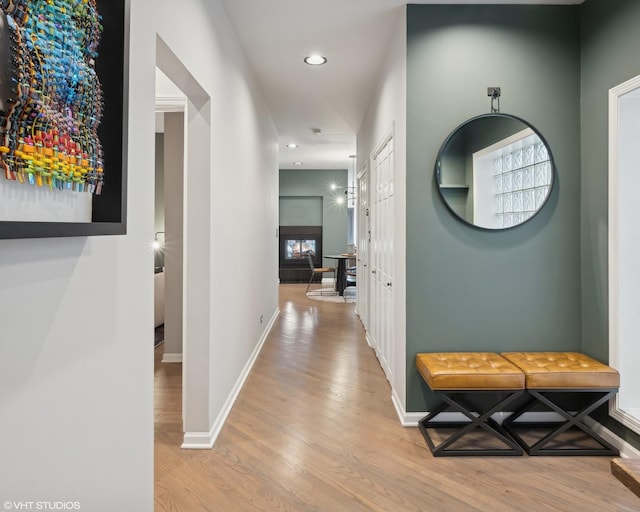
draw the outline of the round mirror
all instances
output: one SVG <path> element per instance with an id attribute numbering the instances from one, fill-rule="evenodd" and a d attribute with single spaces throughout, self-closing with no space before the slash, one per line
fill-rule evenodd
<path id="1" fill-rule="evenodd" d="M 552 155 L 547 143 L 538 131 L 524 120 L 507 114 L 492 113 L 478 116 L 467 121 L 455 129 L 447 138 L 440 149 L 435 166 L 436 179 L 441 196 L 449 210 L 464 222 L 480 228 L 493 230 L 510 228 L 528 221 L 543 207 L 549 196 L 554 182 L 554 165 Z"/>

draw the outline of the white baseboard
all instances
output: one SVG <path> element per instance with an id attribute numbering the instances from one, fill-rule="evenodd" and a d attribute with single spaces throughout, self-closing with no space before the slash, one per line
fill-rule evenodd
<path id="1" fill-rule="evenodd" d="M 186 449 L 211 449 L 220 433 L 237 398 L 272 328 L 281 310 L 277 309 L 268 323 L 255 348 L 226 400 L 224 405 L 220 413 L 214 422 L 209 432 L 185 432 L 181 448 Z"/>
<path id="2" fill-rule="evenodd" d="M 558 413 L 551 411 L 543 411 L 541 412 L 529 412 L 524 414 L 514 422 L 516 423 L 523 422 L 559 422 L 563 421 L 563 417 Z M 418 426 L 418 422 L 430 412 L 406 412 L 400 409 L 394 398 L 394 403 L 402 425 L 408 427 L 413 427 Z M 450 421 L 455 422 L 470 421 L 465 415 L 459 412 L 443 412 L 437 418 L 435 422 L 446 422 Z M 510 413 L 498 412 L 491 416 L 493 420 L 500 424 L 508 417 Z"/>
<path id="3" fill-rule="evenodd" d="M 531 412 L 523 414 L 515 423 L 524 422 L 559 422 L 563 421 L 562 416 L 555 412 L 549 411 L 547 412 Z M 442 412 L 433 423 L 442 422 L 459 422 L 470 421 L 465 415 L 459 412 Z M 401 418 L 401 422 L 404 421 L 402 426 L 417 426 L 420 419 L 421 419 L 429 413 L 417 412 L 419 413 L 405 413 L 404 418 Z M 492 415 L 491 418 L 499 424 L 500 424 L 508 417 L 510 413 L 499 412 Z"/>
<path id="4" fill-rule="evenodd" d="M 180 448 L 187 449 L 212 449 L 215 439 L 214 434 L 214 430 L 213 426 L 210 432 L 184 432 L 183 442 Z"/>
<path id="5" fill-rule="evenodd" d="M 599 423 L 590 417 L 587 417 L 585 423 L 596 432 L 604 439 L 610 443 L 620 451 L 620 456 L 624 458 L 640 458 L 640 451 Z"/>
<path id="6" fill-rule="evenodd" d="M 419 420 L 423 418 L 428 413 L 418 412 L 405 412 L 400 419 L 402 426 L 407 427 L 417 427 Z"/>
<path id="7" fill-rule="evenodd" d="M 401 424 L 404 427 L 411 427 L 418 426 L 418 421 L 427 414 L 425 413 L 408 413 L 406 412 L 401 400 L 397 394 L 396 390 L 392 388 L 392 394 L 391 399 Z"/>
<path id="8" fill-rule="evenodd" d="M 183 354 L 181 353 L 164 353 L 163 356 L 161 363 L 182 363 L 183 361 Z"/>
<path id="9" fill-rule="evenodd" d="M 585 423 L 596 432 L 604 439 L 610 443 L 620 451 L 620 456 L 624 458 L 640 458 L 640 451 L 599 423 L 590 417 L 586 417 Z M 407 412 L 402 409 L 400 401 L 394 391 L 392 395 L 392 400 L 402 426 L 407 427 L 417 427 L 419 420 L 428 414 L 428 412 Z M 542 412 L 532 412 L 523 414 L 516 422 L 522 421 L 539 422 L 547 422 L 562 421 L 562 415 L 551 411 L 544 411 Z M 469 420 L 461 413 L 453 412 L 449 413 L 445 412 L 439 416 L 439 420 L 444 421 L 460 421 Z M 500 424 L 504 418 L 505 413 L 498 413 L 491 417 Z"/>

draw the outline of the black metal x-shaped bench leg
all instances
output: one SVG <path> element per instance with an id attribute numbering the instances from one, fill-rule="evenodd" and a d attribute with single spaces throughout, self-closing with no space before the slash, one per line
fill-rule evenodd
<path id="1" fill-rule="evenodd" d="M 505 407 L 522 394 L 523 390 L 492 392 L 471 390 L 452 392 L 441 391 L 443 400 L 441 404 L 419 421 L 419 427 L 433 455 L 438 456 L 483 455 L 487 456 L 498 455 L 523 455 L 523 450 L 506 431 L 491 418 L 493 414 L 504 411 Z M 482 429 L 501 441 L 505 444 L 508 448 L 478 448 L 454 449 L 448 448 L 465 435 L 477 429 Z M 482 409 L 471 404 L 465 397 L 476 393 L 487 395 L 497 396 L 507 393 L 506 397 L 500 400 L 491 407 Z M 456 432 L 436 446 L 428 430 L 437 428 L 457 428 Z M 437 416 L 446 411 L 459 412 L 469 419 L 469 421 L 436 421 Z"/>
<path id="2" fill-rule="evenodd" d="M 502 426 L 526 451 L 530 455 L 618 455 L 619 451 L 585 423 L 586 416 L 617 393 L 618 388 L 596 388 L 592 389 L 532 389 L 526 390 L 532 398 L 503 422 Z M 547 446 L 553 441 L 557 439 L 559 435 L 573 427 L 578 428 L 602 447 L 598 448 L 553 448 Z M 592 400 L 580 410 L 574 413 L 568 412 L 548 397 L 560 393 L 565 394 L 569 392 L 592 394 Z M 559 422 L 517 422 L 515 421 L 539 403 L 546 405 L 550 410 L 561 415 L 565 421 Z M 517 428 L 533 428 L 541 426 L 554 428 L 553 430 L 532 444 L 527 443 L 516 431 Z"/>

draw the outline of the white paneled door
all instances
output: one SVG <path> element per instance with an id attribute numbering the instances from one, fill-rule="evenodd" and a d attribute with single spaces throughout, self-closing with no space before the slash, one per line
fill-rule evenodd
<path id="1" fill-rule="evenodd" d="M 370 207 L 371 239 L 369 249 L 370 287 L 369 320 L 368 318 L 370 340 L 388 380 L 392 384 L 393 354 L 393 342 L 392 338 L 394 330 L 393 301 L 393 275 L 394 257 L 393 253 L 394 199 L 394 138 L 390 134 L 373 154 L 370 172 Z"/>
<path id="2" fill-rule="evenodd" d="M 357 311 L 365 330 L 369 329 L 369 261 L 370 227 L 369 188 L 369 179 L 368 166 L 367 166 L 357 175 L 358 199 L 358 209 L 357 213 L 358 225 L 358 229 L 357 285 L 358 289 L 357 298 Z"/>

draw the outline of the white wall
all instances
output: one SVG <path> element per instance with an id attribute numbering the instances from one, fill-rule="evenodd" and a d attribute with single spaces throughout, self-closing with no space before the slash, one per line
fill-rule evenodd
<path id="1" fill-rule="evenodd" d="M 382 141 L 393 125 L 394 129 L 394 143 L 395 165 L 394 188 L 395 214 L 394 225 L 394 311 L 395 331 L 392 337 L 395 343 L 392 391 L 399 407 L 406 411 L 406 278 L 405 274 L 406 204 L 406 22 L 406 6 L 398 7 L 396 28 L 387 46 L 388 52 L 382 66 L 378 86 L 364 119 L 357 136 L 357 170 L 361 169 L 373 151 Z"/>
<path id="2" fill-rule="evenodd" d="M 276 227 L 277 223 L 277 137 L 226 18 L 218 0 L 183 0 L 178 7 L 167 0 L 137 0 L 131 4 L 128 236 L 0 241 L 0 454 L 0 499 L 5 500 L 79 500 L 83 511 L 153 511 L 153 272 L 152 242 L 154 225 L 153 200 L 154 95 L 156 33 L 160 34 L 211 97 L 211 184 L 211 233 L 202 233 L 202 242 L 211 246 L 211 281 L 214 287 L 210 315 L 212 330 L 209 422 L 215 419 L 277 307 Z"/>

